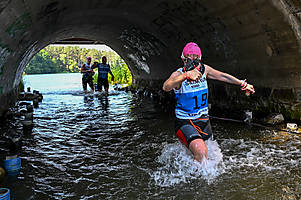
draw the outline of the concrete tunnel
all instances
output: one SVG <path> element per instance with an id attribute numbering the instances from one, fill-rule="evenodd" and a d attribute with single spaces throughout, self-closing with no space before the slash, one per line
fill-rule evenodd
<path id="1" fill-rule="evenodd" d="M 83 38 L 96 41 L 100 41 L 115 50 L 127 63 L 133 75 L 134 82 L 136 87 L 160 92 L 164 80 L 181 65 L 180 55 L 183 47 L 187 42 L 194 41 L 201 47 L 203 55 L 202 60 L 207 64 L 217 69 L 231 74 L 240 79 L 245 79 L 254 85 L 256 92 L 253 97 L 245 97 L 237 86 L 233 86 L 210 81 L 210 101 L 212 105 L 225 109 L 249 109 L 261 112 L 281 112 L 289 119 L 300 120 L 301 113 L 301 2 L 297 0 L 217 0 L 213 1 L 197 0 L 156 0 L 148 1 L 130 0 L 89 0 L 85 1 L 77 0 L 1 0 L 0 9 L 0 115 L 4 114 L 6 110 L 16 102 L 18 93 L 17 89 L 26 65 L 37 52 L 48 45 L 64 39 Z"/>

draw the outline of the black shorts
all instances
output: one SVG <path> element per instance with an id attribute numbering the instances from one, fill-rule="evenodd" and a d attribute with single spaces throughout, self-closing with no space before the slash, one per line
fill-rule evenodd
<path id="1" fill-rule="evenodd" d="M 89 85 L 92 89 L 93 83 L 93 74 L 84 74 L 82 78 L 82 85 L 84 90 L 87 90 L 87 84 L 89 84 Z"/>
<path id="2" fill-rule="evenodd" d="M 189 144 L 195 139 L 200 139 L 207 140 L 212 137 L 212 130 L 210 122 L 208 117 L 203 117 L 205 118 L 200 118 L 191 120 L 187 119 L 180 119 L 176 118 L 175 125 L 176 134 L 179 139 L 185 146 L 189 147 Z"/>
<path id="3" fill-rule="evenodd" d="M 98 90 L 102 90 L 102 86 L 104 86 L 104 89 L 109 88 L 109 86 L 108 79 L 106 78 L 98 78 L 97 84 L 98 88 Z"/>

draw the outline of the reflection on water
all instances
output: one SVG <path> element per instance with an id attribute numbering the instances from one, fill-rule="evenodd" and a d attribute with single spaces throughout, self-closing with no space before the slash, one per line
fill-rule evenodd
<path id="1" fill-rule="evenodd" d="M 137 99 L 134 94 L 110 90 L 108 98 L 101 93 L 92 93 L 84 94 L 81 87 L 80 74 L 60 74 L 58 75 L 40 75 L 26 76 L 25 83 L 33 89 L 39 90 L 44 96 L 43 102 L 34 112 L 34 127 L 32 135 L 24 139 L 22 155 L 22 172 L 16 179 L 7 179 L 3 186 L 11 188 L 14 199 L 193 199 L 280 199 L 299 198 L 301 193 L 300 182 L 301 182 L 300 153 L 301 144 L 299 135 L 286 135 L 284 138 L 281 134 L 233 123 L 216 121 L 212 122 L 215 141 L 207 141 L 210 161 L 200 164 L 194 160 L 190 152 L 177 141 L 173 128 L 174 123 L 172 114 L 165 113 L 148 99 Z"/>

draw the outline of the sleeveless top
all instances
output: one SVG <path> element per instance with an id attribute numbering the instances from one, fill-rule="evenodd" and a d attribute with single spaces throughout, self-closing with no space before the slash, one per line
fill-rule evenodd
<path id="1" fill-rule="evenodd" d="M 195 119 L 199 118 L 203 115 L 208 115 L 208 109 L 207 105 L 208 101 L 208 87 L 207 83 L 206 76 L 207 75 L 203 74 L 200 80 L 196 82 L 197 81 L 191 81 L 186 79 L 186 80 L 182 82 L 181 88 L 178 90 L 174 89 L 176 101 L 176 107 L 175 109 L 176 117 L 180 119 Z M 177 70 L 183 74 L 183 68 L 181 68 Z"/>
<path id="2" fill-rule="evenodd" d="M 84 66 L 84 70 L 91 70 L 91 64 L 89 65 L 86 63 L 84 63 L 83 68 Z M 88 72 L 83 72 L 86 73 Z"/>

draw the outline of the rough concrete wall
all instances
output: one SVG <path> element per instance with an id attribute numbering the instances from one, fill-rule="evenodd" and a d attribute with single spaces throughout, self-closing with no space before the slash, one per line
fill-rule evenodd
<path id="1" fill-rule="evenodd" d="M 203 61 L 219 70 L 227 72 L 241 78 L 247 78 L 257 89 L 256 95 L 252 99 L 253 105 L 257 106 L 272 102 L 278 106 L 283 104 L 286 108 L 293 109 L 300 107 L 301 97 L 301 39 L 300 16 L 301 4 L 299 0 L 217 0 L 213 1 L 189 0 L 170 0 L 136 1 L 116 0 L 112 1 L 100 0 L 81 1 L 77 0 L 23 0 L 1 0 L 0 5 L 0 94 L 1 101 L 0 114 L 7 108 L 8 101 L 14 102 L 13 94 L 20 80 L 25 67 L 34 54 L 47 45 L 61 39 L 77 37 L 104 41 L 123 57 L 130 67 L 137 86 L 149 88 L 160 88 L 163 82 L 171 73 L 181 65 L 180 54 L 186 42 L 195 41 L 202 47 Z M 212 82 L 211 89 L 211 102 L 218 105 L 225 105 L 231 102 L 239 102 L 243 104 L 245 100 L 239 100 L 240 94 L 238 89 Z M 221 96 L 221 92 L 226 96 Z"/>

